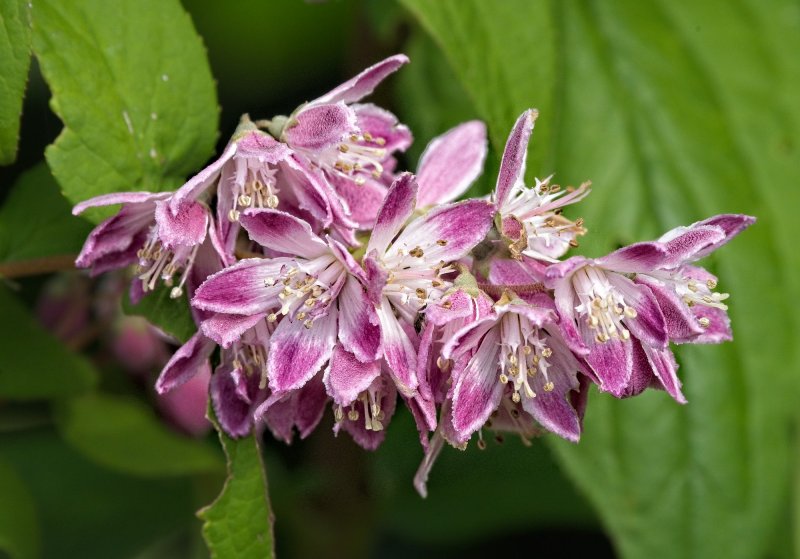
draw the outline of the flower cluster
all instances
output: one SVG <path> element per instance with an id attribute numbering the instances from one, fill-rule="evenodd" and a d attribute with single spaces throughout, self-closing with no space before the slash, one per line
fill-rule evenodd
<path id="1" fill-rule="evenodd" d="M 163 282 L 175 299 L 188 292 L 198 332 L 172 356 L 156 383 L 157 391 L 167 393 L 215 363 L 209 391 L 221 427 L 235 438 L 265 424 L 279 440 L 307 436 L 331 407 L 337 431 L 344 430 L 366 449 L 379 446 L 399 396 L 415 417 L 426 454 L 415 483 L 423 495 L 428 471 L 445 441 L 462 449 L 476 433 L 482 447 L 482 429 L 514 431 L 526 439 L 545 429 L 571 441 L 579 440 L 589 384 L 620 398 L 635 395 L 650 387 L 666 390 L 677 402 L 685 402 L 669 343 L 717 343 L 731 338 L 724 293 L 716 292 L 717 278 L 692 263 L 724 244 L 755 220 L 745 215 L 721 215 L 670 231 L 656 241 L 636 243 L 599 258 L 563 257 L 586 232 L 583 220 L 564 217 L 563 210 L 590 194 L 589 184 L 561 189 L 550 177 L 527 186 L 523 179 L 527 149 L 537 113 L 528 109 L 516 122 L 505 148 L 495 190 L 489 197 L 457 201 L 482 171 L 487 146 L 484 124 L 465 122 L 428 144 L 415 174 L 397 171 L 396 154 L 411 145 L 411 133 L 389 111 L 359 101 L 408 60 L 400 54 L 380 62 L 325 95 L 271 121 L 252 123 L 246 116 L 221 157 L 173 193 L 113 193 L 77 205 L 75 213 L 92 206 L 122 204 L 119 212 L 99 225 L 90 235 L 76 263 L 97 272 L 136 264 L 130 295 L 135 302 Z"/>

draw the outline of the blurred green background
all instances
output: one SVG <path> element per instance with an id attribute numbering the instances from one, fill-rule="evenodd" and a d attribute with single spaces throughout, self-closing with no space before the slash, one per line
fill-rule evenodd
<path id="1" fill-rule="evenodd" d="M 257 119 L 288 112 L 387 55 L 405 51 L 413 62 L 379 88 L 372 100 L 395 111 L 416 135 L 404 164 L 411 170 L 428 140 L 459 122 L 476 117 L 487 121 L 492 143 L 486 172 L 471 193 L 490 191 L 505 138 L 516 116 L 531 105 L 541 110 L 529 156 L 528 179 L 555 174 L 561 185 L 593 180 L 594 192 L 578 209 L 590 230 L 578 251 L 591 256 L 718 213 L 739 212 L 758 216 L 757 224 L 705 263 L 720 276 L 720 290 L 730 292 L 735 343 L 681 348 L 677 352 L 689 405 L 679 406 L 660 391 L 622 402 L 593 390 L 579 446 L 546 436 L 527 448 L 510 436 L 483 451 L 446 449 L 432 472 L 427 500 L 417 497 L 410 482 L 422 456 L 410 414 L 399 411 L 380 450 L 367 454 L 346 437 L 332 438 L 328 416 L 314 435 L 287 448 L 267 437 L 264 446 L 278 557 L 467 557 L 489 555 L 561 557 L 792 557 L 800 552 L 800 478 L 797 474 L 799 251 L 793 248 L 800 179 L 800 4 L 786 0 L 676 1 L 402 0 L 230 2 L 184 0 L 183 5 L 205 45 L 220 107 L 218 154 L 244 111 Z M 215 499 L 224 481 L 224 460 L 215 436 L 189 437 L 157 406 L 150 385 L 158 367 L 131 376 L 118 362 L 108 328 L 119 328 L 119 312 L 92 308 L 81 340 L 54 330 L 46 309 L 67 307 L 71 316 L 116 287 L 69 272 L 52 273 L 45 268 L 5 280 L 0 290 L 0 557 L 162 558 L 207 556 L 195 510 Z M 58 191 L 74 196 L 83 186 L 64 146 L 47 154 L 58 185 L 42 164 L 44 149 L 60 135 L 63 119 L 75 130 L 92 128 L 70 109 L 70 88 L 81 88 L 81 80 L 59 82 L 56 116 L 47 105 L 51 94 L 34 58 L 26 93 L 17 160 L 0 171 L 0 271 L 44 256 L 64 268 L 64 255 L 76 254 L 90 225 L 68 215 L 70 205 Z M 163 188 L 201 166 L 214 140 L 212 117 L 196 147 L 184 146 L 186 168 L 163 173 Z M 125 35 L 131 2 L 106 7 L 108 36 Z M 34 50 L 43 61 L 59 36 L 38 37 L 34 4 Z M 155 39 L 140 41 L 141 52 L 157 60 L 162 48 Z M 21 3 L 1 0 L 4 19 Z M 86 47 L 102 53 L 102 35 Z M 57 76 L 56 67 L 42 63 L 45 76 Z M 151 64 L 130 54 L 125 63 Z M 204 69 L 186 64 L 186 76 Z M 93 57 L 77 67 L 92 71 Z M 143 170 L 140 186 L 154 179 Z"/>

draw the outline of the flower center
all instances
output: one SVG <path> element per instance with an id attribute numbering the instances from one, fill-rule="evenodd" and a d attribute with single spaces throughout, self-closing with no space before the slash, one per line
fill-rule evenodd
<path id="1" fill-rule="evenodd" d="M 357 185 L 363 185 L 366 181 L 366 176 L 370 175 L 377 180 L 382 176 L 384 169 L 382 162 L 387 157 L 387 150 L 383 147 L 386 143 L 384 138 L 374 137 L 365 131 L 363 134 L 352 134 L 337 146 L 327 159 L 331 159 L 334 161 L 327 167 L 335 174 L 354 181 Z"/>
<path id="2" fill-rule="evenodd" d="M 572 278 L 572 283 L 581 304 L 574 308 L 585 319 L 588 326 L 595 334 L 595 340 L 601 344 L 612 339 L 630 340 L 630 332 L 624 326 L 624 320 L 636 318 L 637 314 L 635 309 L 627 305 L 622 294 L 611 285 L 604 271 L 592 266 L 586 266 L 575 273 Z"/>
<path id="3" fill-rule="evenodd" d="M 334 407 L 334 418 L 337 424 L 341 424 L 345 419 L 345 409 L 346 411 L 346 419 L 350 421 L 359 421 L 363 413 L 363 418 L 366 430 L 378 432 L 384 430 L 383 422 L 385 419 L 385 414 L 381 407 L 381 396 L 376 389 L 371 387 L 360 394 L 356 400 L 349 406 L 345 407 L 338 405 Z"/>
<path id="4" fill-rule="evenodd" d="M 267 317 L 268 322 L 275 322 L 280 315 L 289 316 L 295 319 L 303 321 L 305 327 L 311 329 L 316 319 L 327 314 L 328 307 L 333 297 L 330 291 L 331 287 L 338 283 L 341 276 L 346 273 L 340 262 L 333 255 L 326 255 L 301 265 L 297 264 L 284 266 L 277 277 L 270 277 L 264 280 L 265 287 L 273 291 L 280 309 L 276 312 L 270 313 Z"/>
<path id="5" fill-rule="evenodd" d="M 265 164 L 260 164 L 254 169 L 249 169 L 247 179 L 237 185 L 233 190 L 234 201 L 228 215 L 228 219 L 233 222 L 238 221 L 242 210 L 250 208 L 262 208 L 267 207 L 273 209 L 279 205 L 278 191 L 276 187 L 276 169 L 270 168 Z"/>
<path id="6" fill-rule="evenodd" d="M 234 355 L 233 362 L 234 368 L 242 372 L 248 377 L 258 373 L 259 376 L 259 389 L 263 390 L 267 385 L 267 350 L 263 346 L 244 343 L 235 343 L 232 349 Z"/>
<path id="7" fill-rule="evenodd" d="M 548 370 L 550 366 L 548 358 L 552 356 L 552 350 L 545 342 L 538 328 L 533 325 L 526 317 L 513 313 L 508 313 L 503 316 L 500 323 L 501 333 L 501 345 L 499 383 L 504 384 L 511 383 L 513 388 L 511 400 L 515 403 L 520 403 L 523 392 L 526 398 L 536 398 L 536 393 L 531 386 L 530 381 L 535 375 L 540 374 L 544 377 L 543 389 L 547 392 L 554 390 L 554 383 L 549 379 Z"/>

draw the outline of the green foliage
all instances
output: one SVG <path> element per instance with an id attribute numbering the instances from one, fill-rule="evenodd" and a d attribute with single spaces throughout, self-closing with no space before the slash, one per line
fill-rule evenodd
<path id="1" fill-rule="evenodd" d="M 245 559 L 265 559 L 274 557 L 273 529 L 273 517 L 267 492 L 267 485 L 257 433 L 237 440 L 228 437 L 214 420 L 228 462 L 228 478 L 219 497 L 212 504 L 197 512 L 200 519 L 204 521 L 203 534 L 213 559 L 224 559 L 230 557 Z M 213 410 L 209 409 L 209 416 L 213 416 Z"/>
<path id="2" fill-rule="evenodd" d="M 719 347 L 682 347 L 679 354 L 689 404 L 682 408 L 658 392 L 625 402 L 594 393 L 587 411 L 586 431 L 579 446 L 554 440 L 553 447 L 565 467 L 596 507 L 626 557 L 751 557 L 765 553 L 787 486 L 789 407 L 797 393 L 791 375 L 797 373 L 797 318 L 784 302 L 798 297 L 798 252 L 790 247 L 792 211 L 799 206 L 796 136 L 800 130 L 800 63 L 794 54 L 799 47 L 797 7 L 785 1 L 769 10 L 744 0 L 721 11 L 706 3 L 678 6 L 662 1 L 645 10 L 636 2 L 594 3 L 504 2 L 490 8 L 483 2 L 404 0 L 440 44 L 481 114 L 488 119 L 496 149 L 502 147 L 511 119 L 530 105 L 543 110 L 534 135 L 531 171 L 541 177 L 556 171 L 562 185 L 593 179 L 596 190 L 580 207 L 591 231 L 584 245 L 595 254 L 719 212 L 743 212 L 759 216 L 759 223 L 712 260 L 725 290 L 734 294 L 730 309 L 737 341 Z"/>
<path id="3" fill-rule="evenodd" d="M 90 226 L 85 220 L 71 215 L 70 206 L 61 194 L 57 184 L 45 164 L 40 164 L 22 175 L 15 183 L 8 197 L 0 209 L 0 262 L 11 262 L 50 256 L 77 254 L 90 230 Z"/>
<path id="4" fill-rule="evenodd" d="M 123 297 L 123 309 L 126 314 L 142 316 L 155 325 L 181 342 L 185 342 L 197 331 L 197 327 L 194 323 L 189 308 L 189 304 L 185 296 L 175 299 L 170 298 L 171 287 L 160 285 L 154 291 L 149 293 L 136 305 L 132 304 L 127 296 Z"/>
<path id="5" fill-rule="evenodd" d="M 46 150 L 47 160 L 66 197 L 75 203 L 97 195 L 117 191 L 142 190 L 168 190 L 183 182 L 187 174 L 199 167 L 211 154 L 217 136 L 218 110 L 214 85 L 200 38 L 177 0 L 125 0 L 117 2 L 98 0 L 78 0 L 74 1 L 42 0 L 32 7 L 33 48 L 53 96 L 50 104 L 66 126 L 55 143 Z M 95 219 L 104 214 L 98 210 L 86 214 Z"/>
<path id="6" fill-rule="evenodd" d="M 151 408 L 135 398 L 102 394 L 92 394 L 61 403 L 56 411 L 57 425 L 62 435 L 71 445 L 96 462 L 108 468 L 125 473 L 144 476 L 175 476 L 221 471 L 222 465 L 218 453 L 204 442 L 186 438 L 170 431 L 155 415 Z"/>
<path id="7" fill-rule="evenodd" d="M 19 477 L 11 466 L 4 461 L 0 459 L 0 493 L 3 497 L 0 501 L 0 550 L 7 552 L 12 559 L 31 559 L 39 557 L 39 531 L 34 502 L 24 483 Z"/>
<path id="8" fill-rule="evenodd" d="M 0 285 L 0 307 L 3 311 L 0 326 L 0 398 L 19 400 L 33 400 L 69 397 L 84 393 L 96 384 L 97 376 L 91 365 L 82 357 L 71 352 L 35 322 L 28 311 L 4 285 Z"/>
<path id="9" fill-rule="evenodd" d="M 151 545 L 153 541 L 187 529 L 200 531 L 191 517 L 195 505 L 193 495 L 195 483 L 184 477 L 158 479 L 129 476 L 98 466 L 64 443 L 52 428 L 42 428 L 16 433 L 0 434 L 0 459 L 13 467 L 19 479 L 14 480 L 15 487 L 26 486 L 34 505 L 41 538 L 40 550 L 42 559 L 80 558 L 85 559 L 117 559 L 130 558 Z M 23 535 L 20 519 L 29 516 L 24 504 L 13 511 L 20 530 L 18 537 Z M 0 509 L 11 494 L 3 489 Z M 172 557 L 189 557 L 187 552 L 175 552 Z M 0 529 L 15 526 L 0 520 Z"/>
<path id="10" fill-rule="evenodd" d="M 30 62 L 30 29 L 28 19 L 28 2 L 24 0 L 0 0 L 0 67 L 2 71 L 0 75 L 0 165 L 6 165 L 14 162 L 16 155 L 23 98 Z"/>

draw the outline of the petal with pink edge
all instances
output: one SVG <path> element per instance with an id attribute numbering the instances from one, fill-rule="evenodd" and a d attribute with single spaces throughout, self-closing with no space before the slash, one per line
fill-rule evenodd
<path id="1" fill-rule="evenodd" d="M 631 343 L 613 339 L 603 343 L 596 342 L 591 344 L 589 352 L 585 359 L 594 372 L 600 383 L 601 390 L 608 392 L 617 397 L 623 397 L 631 377 L 633 365 Z"/>
<path id="2" fill-rule="evenodd" d="M 356 400 L 361 392 L 365 391 L 380 374 L 380 361 L 365 363 L 359 360 L 351 353 L 337 345 L 333 352 L 323 378 L 328 394 L 337 405 L 348 406 Z"/>
<path id="3" fill-rule="evenodd" d="M 413 175 L 409 173 L 403 173 L 395 181 L 389 189 L 377 217 L 376 222 L 371 234 L 367 249 L 367 253 L 374 251 L 380 255 L 384 254 L 391 241 L 395 237 L 412 214 L 415 208 L 418 187 Z"/>
<path id="4" fill-rule="evenodd" d="M 306 222 L 285 212 L 272 209 L 249 209 L 242 213 L 240 221 L 252 240 L 265 247 L 275 251 L 308 259 L 313 259 L 330 251 L 325 242 L 312 232 L 311 226 Z"/>
<path id="5" fill-rule="evenodd" d="M 458 372 L 453 396 L 452 419 L 452 425 L 456 433 L 459 442 L 466 442 L 474 432 L 481 428 L 494 410 L 498 407 L 504 390 L 504 385 L 499 382 L 497 369 L 499 345 L 500 340 L 498 330 L 494 328 L 487 332 L 478 350 L 467 363 L 463 370 Z"/>
<path id="6" fill-rule="evenodd" d="M 72 211 L 73 215 L 78 215 L 89 208 L 103 206 L 122 204 L 141 204 L 150 202 L 154 203 L 159 200 L 163 200 L 170 197 L 172 194 L 168 192 L 162 193 L 153 193 L 143 191 L 139 192 L 125 192 L 111 193 L 94 197 L 79 203 L 73 207 Z"/>
<path id="7" fill-rule="evenodd" d="M 207 363 L 209 358 L 217 345 L 198 331 L 182 346 L 175 353 L 165 366 L 161 372 L 155 386 L 158 393 L 163 394 L 183 384 L 199 372 Z"/>
<path id="8" fill-rule="evenodd" d="M 384 79 L 409 61 L 408 57 L 399 54 L 390 57 L 366 69 L 354 77 L 322 96 L 309 103 L 311 105 L 316 105 L 324 103 L 334 103 L 338 102 L 351 103 L 355 102 L 370 94 Z"/>
<path id="9" fill-rule="evenodd" d="M 391 374 L 400 392 L 404 395 L 409 397 L 414 395 L 418 386 L 418 381 L 416 374 L 417 354 L 413 344 L 395 316 L 388 300 L 384 299 L 378 313 L 381 326 L 383 354 L 389 366 Z"/>
<path id="10" fill-rule="evenodd" d="M 639 274 L 634 281 L 649 287 L 664 317 L 668 336 L 671 341 L 677 343 L 690 341 L 694 338 L 703 333 L 703 329 L 692 311 L 673 289 L 658 280 Z"/>
<path id="11" fill-rule="evenodd" d="M 460 259 L 485 238 L 492 225 L 495 208 L 491 203 L 480 199 L 472 199 L 435 208 L 426 215 L 415 220 L 406 227 L 391 247 L 403 248 L 407 251 L 416 247 L 422 247 L 424 255 L 421 260 L 426 263 L 443 261 L 447 262 Z"/>
<path id="12" fill-rule="evenodd" d="M 349 276 L 338 297 L 339 317 L 339 324 L 338 337 L 343 347 L 360 361 L 365 363 L 374 361 L 379 358 L 381 347 L 381 334 L 380 323 L 375 308 L 365 293 L 361 284 L 354 277 Z"/>
<path id="13" fill-rule="evenodd" d="M 494 198 L 498 208 L 503 208 L 514 186 L 523 181 L 524 177 L 528 144 L 538 112 L 530 109 L 521 114 L 513 128 L 506 143 L 498 176 Z"/>
<path id="14" fill-rule="evenodd" d="M 271 338 L 268 359 L 268 377 L 271 390 L 277 394 L 300 388 L 319 371 L 324 363 L 330 358 L 335 342 L 337 318 L 335 308 L 331 308 L 328 315 L 317 319 L 311 328 L 305 328 L 303 321 L 286 318 L 279 323 Z"/>
<path id="15" fill-rule="evenodd" d="M 420 158 L 417 174 L 419 189 L 417 205 L 422 207 L 451 202 L 463 194 L 482 172 L 487 149 L 486 126 L 480 121 L 471 121 L 460 125 L 431 141 Z"/>
<path id="16" fill-rule="evenodd" d="M 294 265 L 294 260 L 286 258 L 267 259 L 253 258 L 239 261 L 238 263 L 212 275 L 197 289 L 192 300 L 192 306 L 201 310 L 219 313 L 245 315 L 261 313 L 278 306 L 277 296 L 283 286 L 279 282 L 274 285 L 283 268 Z"/>
<path id="17" fill-rule="evenodd" d="M 644 351 L 651 366 L 654 374 L 666 392 L 675 399 L 679 403 L 684 404 L 688 402 L 681 391 L 681 383 L 677 375 L 678 364 L 676 362 L 673 354 L 670 349 L 658 349 L 645 346 L 642 346 Z"/>
<path id="18" fill-rule="evenodd" d="M 344 138 L 356 130 L 356 116 L 353 110 L 342 102 L 337 103 L 313 105 L 298 112 L 291 124 L 285 130 L 283 134 L 290 147 L 316 151 L 336 146 Z"/>
<path id="19" fill-rule="evenodd" d="M 210 217 L 208 208 L 202 204 L 195 202 L 187 201 L 174 207 L 167 199 L 156 203 L 155 220 L 158 226 L 158 237 L 164 246 L 171 249 L 178 247 L 189 247 L 201 244 L 206 236 Z"/>
<path id="20" fill-rule="evenodd" d="M 224 348 L 228 348 L 232 344 L 241 338 L 244 333 L 266 317 L 264 313 L 257 313 L 259 314 L 246 315 L 214 314 L 201 323 L 201 329 L 204 334 Z"/>

